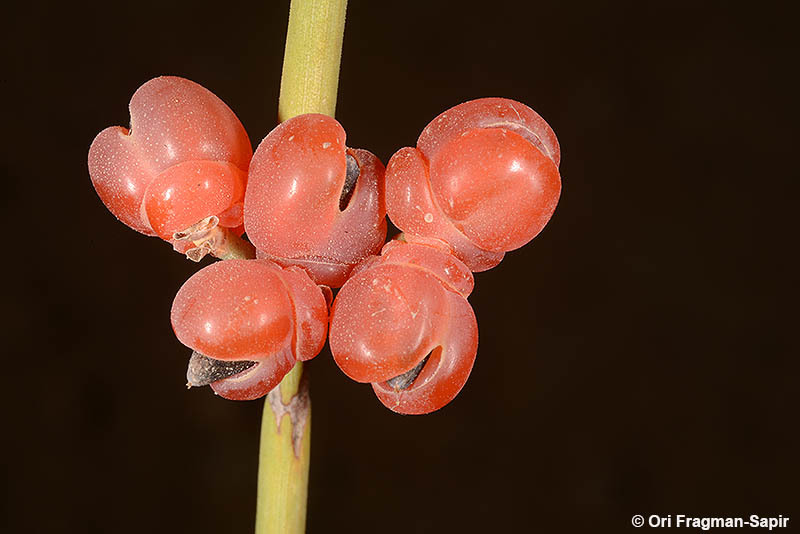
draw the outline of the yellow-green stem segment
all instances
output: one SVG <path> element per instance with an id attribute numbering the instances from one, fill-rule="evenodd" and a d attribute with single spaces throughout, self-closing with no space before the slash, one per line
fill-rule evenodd
<path id="1" fill-rule="evenodd" d="M 279 107 L 279 122 L 298 115 L 308 113 L 322 113 L 333 117 L 335 112 L 347 0 L 292 0 L 291 4 L 280 90 Z"/>
<path id="2" fill-rule="evenodd" d="M 299 361 L 277 388 L 268 394 L 264 406 L 260 439 L 256 520 L 255 534 L 303 534 L 305 530 L 310 448 L 311 410 L 307 376 Z M 281 84 L 278 115 L 281 122 L 297 115 L 308 113 L 320 113 L 334 116 L 347 0 L 291 0 L 290 11 Z"/>
<path id="3" fill-rule="evenodd" d="M 259 456 L 256 534 L 277 533 L 299 534 L 305 531 L 308 474 L 309 474 L 311 410 L 307 377 L 304 373 L 303 364 L 298 362 L 292 371 L 286 375 L 280 385 L 268 394 L 263 409 Z"/>

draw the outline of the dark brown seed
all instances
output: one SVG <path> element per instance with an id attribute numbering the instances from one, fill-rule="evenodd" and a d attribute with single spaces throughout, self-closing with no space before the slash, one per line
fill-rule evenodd
<path id="1" fill-rule="evenodd" d="M 346 176 L 345 183 L 341 192 L 339 205 L 340 211 L 344 211 L 348 206 L 353 194 L 360 172 L 358 164 L 353 156 L 346 154 Z"/>
<path id="2" fill-rule="evenodd" d="M 418 376 L 427 362 L 430 356 L 430 353 L 412 369 L 402 374 L 392 378 L 386 381 L 389 386 L 398 391 L 406 389 L 411 386 L 414 381 Z"/>
<path id="3" fill-rule="evenodd" d="M 245 360 L 235 361 L 227 361 L 210 358 L 194 350 L 189 361 L 187 372 L 187 387 L 198 387 L 207 385 L 217 381 L 234 375 L 244 371 L 256 365 L 258 362 Z"/>

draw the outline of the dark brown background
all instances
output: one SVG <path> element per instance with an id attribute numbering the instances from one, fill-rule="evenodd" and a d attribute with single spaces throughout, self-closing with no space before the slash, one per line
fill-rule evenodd
<path id="1" fill-rule="evenodd" d="M 400 146 L 411 145 L 430 118 L 456 103 L 480 96 L 506 96 L 530 104 L 550 122 L 562 143 L 563 198 L 544 234 L 491 271 L 478 275 L 472 299 L 482 333 L 477 364 L 464 392 L 444 411 L 424 417 L 399 417 L 378 404 L 369 387 L 348 381 L 325 352 L 311 364 L 314 410 L 308 532 L 629 532 L 632 514 L 789 515 L 798 524 L 797 385 L 796 304 L 789 291 L 796 281 L 796 126 L 786 102 L 797 97 L 786 73 L 798 68 L 794 17 L 776 5 L 654 2 L 492 2 L 350 2 L 337 115 L 348 131 L 348 145 L 372 149 L 384 161 Z M 168 319 L 171 300 L 183 281 L 197 269 L 156 239 L 144 238 L 114 221 L 99 201 L 88 179 L 85 154 L 94 135 L 108 125 L 128 123 L 127 102 L 138 85 L 159 74 L 183 75 L 209 87 L 236 111 L 256 144 L 274 125 L 288 4 L 284 2 L 163 2 L 25 3 L 13 8 L 3 36 L 3 211 L 6 244 L 4 394 L 7 497 L 1 500 L 8 532 L 147 532 L 248 533 L 253 525 L 257 444 L 261 402 L 233 403 L 182 386 L 188 351 L 174 339 Z"/>

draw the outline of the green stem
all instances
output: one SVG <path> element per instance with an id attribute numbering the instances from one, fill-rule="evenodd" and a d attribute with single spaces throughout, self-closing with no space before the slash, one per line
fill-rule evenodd
<path id="1" fill-rule="evenodd" d="M 255 534 L 302 534 L 305 530 L 310 448 L 311 411 L 307 375 L 304 371 L 302 362 L 298 362 L 277 388 L 268 394 L 264 405 L 260 441 L 256 521 Z M 300 114 L 309 113 L 321 113 L 334 116 L 347 0 L 291 0 L 279 102 L 279 120 L 283 121 Z"/>
<path id="2" fill-rule="evenodd" d="M 297 115 L 308 113 L 321 113 L 334 117 L 336 104 L 341 53 L 345 21 L 346 0 L 292 0 L 291 3 L 281 83 L 279 105 L 279 118 L 281 122 Z"/>
<path id="3" fill-rule="evenodd" d="M 280 385 L 268 394 L 264 405 L 260 441 L 256 522 L 256 533 L 303 533 L 305 528 L 310 449 L 311 409 L 307 375 L 304 371 L 302 362 L 298 362 L 292 371 L 286 375 Z"/>
<path id="4" fill-rule="evenodd" d="M 232 259 L 253 259 L 256 257 L 255 252 L 255 247 L 250 243 L 237 235 L 233 232 L 228 230 L 225 234 L 223 243 L 219 251 L 215 254 L 218 258 L 223 260 Z"/>

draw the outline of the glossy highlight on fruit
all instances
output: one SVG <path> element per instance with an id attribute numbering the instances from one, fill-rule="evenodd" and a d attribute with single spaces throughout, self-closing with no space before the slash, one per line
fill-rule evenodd
<path id="1" fill-rule="evenodd" d="M 417 148 L 403 148 L 393 155 L 386 170 L 386 200 L 389 219 L 408 235 L 438 238 L 449 243 L 457 257 L 474 271 L 482 271 L 496 266 L 507 252 L 525 245 L 543 229 L 552 215 L 559 199 L 561 184 L 559 171 L 560 149 L 554 132 L 537 113 L 521 103 L 501 98 L 484 98 L 458 105 L 444 112 L 427 125 L 418 139 Z"/>
<path id="2" fill-rule="evenodd" d="M 130 101 L 130 129 L 117 126 L 107 128 L 97 135 L 90 148 L 88 162 L 91 179 L 98 194 L 109 210 L 126 225 L 142 233 L 173 241 L 176 233 L 184 232 L 202 221 L 225 228 L 234 229 L 243 225 L 242 207 L 252 149 L 249 139 L 240 121 L 225 103 L 205 88 L 191 81 L 179 77 L 163 76 L 148 81 L 137 90 Z"/>
<path id="3" fill-rule="evenodd" d="M 437 410 L 452 400 L 464 385 L 471 371 L 477 351 L 478 333 L 474 312 L 467 300 L 474 283 L 471 271 L 440 242 L 414 243 L 392 241 L 383 248 L 381 256 L 365 261 L 344 285 L 335 299 L 331 312 L 330 345 L 335 361 L 344 373 L 355 381 L 371 383 L 380 401 L 393 411 L 405 414 L 422 414 Z"/>
<path id="4" fill-rule="evenodd" d="M 328 312 L 326 300 L 321 290 L 302 269 L 295 267 L 283 268 L 267 260 L 228 260 L 210 264 L 190 277 L 178 292 L 172 305 L 171 322 L 177 338 L 185 345 L 208 359 L 226 362 L 256 362 L 253 366 L 209 384 L 218 395 L 231 400 L 249 400 L 261 397 L 274 388 L 299 360 L 309 360 L 321 351 L 327 334 Z"/>
<path id="5" fill-rule="evenodd" d="M 297 265 L 305 268 L 316 282 L 333 287 L 341 286 L 354 266 L 368 256 L 377 252 L 386 240 L 386 226 L 383 181 L 384 167 L 374 155 L 365 150 L 346 148 L 345 131 L 335 119 L 322 114 L 306 114 L 289 119 L 278 126 L 264 139 L 255 152 L 251 165 L 244 207 L 244 222 L 247 235 L 259 252 L 259 257 L 269 258 L 282 265 Z"/>

